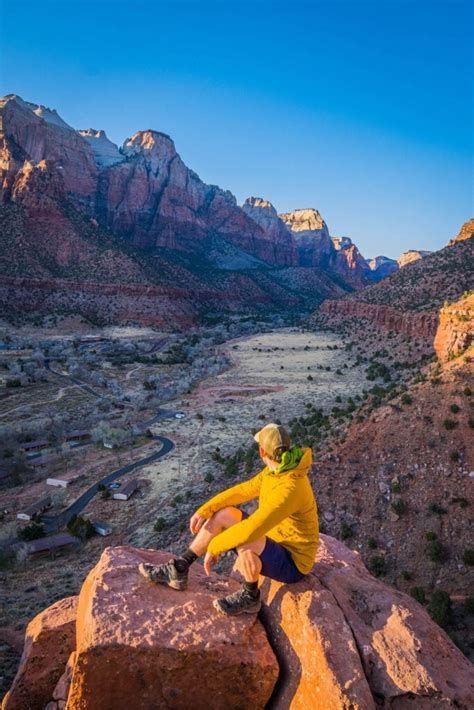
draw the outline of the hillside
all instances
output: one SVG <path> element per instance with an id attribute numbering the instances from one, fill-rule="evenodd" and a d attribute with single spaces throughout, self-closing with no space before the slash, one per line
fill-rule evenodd
<path id="1" fill-rule="evenodd" d="M 438 589 L 451 597 L 443 622 L 466 653 L 472 653 L 472 617 L 468 612 L 468 596 L 472 594 L 471 569 L 473 562 L 474 538 L 472 521 L 474 461 L 474 343 L 474 296 L 471 292 L 442 310 L 434 342 L 437 357 L 433 363 L 420 356 L 422 339 L 390 338 L 382 340 L 380 331 L 364 338 L 368 359 L 366 399 L 357 409 L 342 401 L 339 433 L 332 433 L 321 447 L 313 483 L 318 499 L 325 531 L 339 536 L 360 551 L 372 571 L 404 590 L 427 602 Z M 362 355 L 361 341 L 355 339 L 352 346 Z M 404 382 L 399 381 L 402 372 L 407 372 Z"/>
<path id="2" fill-rule="evenodd" d="M 155 130 L 138 131 L 119 148 L 110 141 L 103 130 L 74 130 L 56 112 L 11 94 L 0 100 L 0 149 L 2 156 L 0 202 L 0 240 L 3 246 L 0 268 L 3 306 L 18 317 L 24 312 L 43 314 L 50 308 L 66 313 L 76 311 L 95 322 L 147 323 L 162 326 L 178 320 L 181 326 L 195 322 L 206 312 L 257 311 L 262 303 L 268 309 L 308 312 L 324 299 L 338 297 L 378 278 L 352 243 L 336 247 L 319 212 L 312 207 L 279 216 L 270 201 L 252 196 L 239 206 L 231 192 L 204 183 L 181 159 L 170 136 Z M 43 297 L 25 305 L 24 283 L 15 282 L 10 279 L 40 279 Z M 119 303 L 107 313 L 98 295 L 91 296 L 99 282 L 107 284 Z M 166 308 L 158 300 L 159 293 L 148 292 L 153 304 L 142 303 L 142 289 L 153 286 L 168 289 Z M 135 299 L 130 299 L 121 290 L 123 285 L 133 286 Z M 62 281 L 75 282 L 69 294 Z M 84 283 L 84 305 L 78 295 Z"/>

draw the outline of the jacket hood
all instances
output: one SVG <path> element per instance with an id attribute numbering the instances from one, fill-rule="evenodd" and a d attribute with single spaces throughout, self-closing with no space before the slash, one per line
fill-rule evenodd
<path id="1" fill-rule="evenodd" d="M 287 475 L 287 474 L 294 478 L 298 478 L 307 475 L 312 463 L 312 448 L 305 448 L 297 449 L 295 446 L 295 454 L 297 450 L 301 455 L 296 454 L 296 465 L 290 468 L 286 468 L 282 471 L 267 469 L 268 475 L 278 476 L 279 477 Z"/>

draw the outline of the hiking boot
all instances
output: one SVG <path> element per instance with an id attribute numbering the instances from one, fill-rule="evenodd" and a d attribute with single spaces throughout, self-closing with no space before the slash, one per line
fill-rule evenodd
<path id="1" fill-rule="evenodd" d="M 256 613 L 260 610 L 261 606 L 260 591 L 257 595 L 253 595 L 246 590 L 241 588 L 237 591 L 227 596 L 213 601 L 213 606 L 219 613 L 231 616 L 246 613 L 251 614 Z"/>
<path id="2" fill-rule="evenodd" d="M 141 575 L 153 582 L 167 585 L 172 588 L 179 591 L 185 590 L 187 587 L 188 573 L 189 567 L 183 560 L 179 560 L 182 564 L 177 567 L 175 558 L 168 562 L 160 565 L 154 565 L 146 563 L 140 563 L 138 568 Z M 177 569 L 181 567 L 184 569 Z"/>

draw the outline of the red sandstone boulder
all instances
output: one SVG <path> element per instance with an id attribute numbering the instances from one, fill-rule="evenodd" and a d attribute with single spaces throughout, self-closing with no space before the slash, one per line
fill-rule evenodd
<path id="1" fill-rule="evenodd" d="M 359 708 L 365 710 L 379 706 L 400 710 L 422 707 L 431 709 L 454 707 L 467 709 L 474 707 L 474 691 L 472 666 L 421 606 L 410 597 L 384 584 L 369 574 L 358 555 L 333 538 L 322 534 L 317 561 L 311 573 L 302 581 L 293 585 L 284 585 L 265 579 L 261 588 L 266 605 L 263 612 L 263 618 L 281 667 L 281 674 L 272 699 L 272 710 Z"/>
<path id="2" fill-rule="evenodd" d="M 265 626 L 280 664 L 280 675 L 271 703 L 272 710 L 338 710 L 344 708 L 355 710 L 370 710 L 375 707 L 373 697 L 365 676 L 358 650 L 351 629 L 331 592 L 324 588 L 315 575 L 311 574 L 299 583 L 286 585 L 265 578 L 261 590 L 265 603 L 262 614 Z"/>
<path id="3" fill-rule="evenodd" d="M 63 672 L 67 660 L 75 645 L 75 621 L 77 605 L 77 596 L 72 596 L 58 601 L 36 616 L 27 627 L 24 649 L 17 674 L 9 691 L 3 701 L 2 710 L 42 710 L 51 698 L 56 685 Z"/>
<path id="4" fill-rule="evenodd" d="M 192 566 L 188 591 L 178 593 L 166 587 L 155 585 L 140 576 L 136 567 L 142 561 L 159 563 L 170 559 L 167 553 L 123 547 L 106 548 L 99 562 L 86 579 L 80 594 L 77 618 L 77 637 L 76 658 L 67 706 L 68 710 L 107 710 L 170 707 L 177 709 L 264 708 L 278 677 L 278 666 L 262 626 L 255 616 L 228 618 L 218 615 L 212 605 L 213 599 L 237 588 L 237 582 L 220 578 L 215 575 L 207 579 L 201 566 Z"/>
<path id="5" fill-rule="evenodd" d="M 320 548 L 313 573 L 332 594 L 352 630 L 363 664 L 365 673 L 374 697 L 386 707 L 401 709 L 415 707 L 437 708 L 454 707 L 467 709 L 474 707 L 474 677 L 472 665 L 438 625 L 434 623 L 423 607 L 410 597 L 386 585 L 368 573 L 358 554 L 333 538 L 321 534 Z"/>

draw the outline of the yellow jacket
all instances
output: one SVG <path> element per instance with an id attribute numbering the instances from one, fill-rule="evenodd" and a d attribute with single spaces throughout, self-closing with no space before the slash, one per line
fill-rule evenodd
<path id="1" fill-rule="evenodd" d="M 212 539 L 207 549 L 211 555 L 216 556 L 240 545 L 252 542 L 265 535 L 279 543 L 288 549 L 298 569 L 305 574 L 309 572 L 314 564 L 318 545 L 319 535 L 317 508 L 312 488 L 308 476 L 308 471 L 312 462 L 312 449 L 304 448 L 301 460 L 295 468 L 279 473 L 273 471 L 266 467 L 255 476 L 247 481 L 238 484 L 216 495 L 198 509 L 197 513 L 205 518 L 209 518 L 217 511 L 227 506 L 234 506 L 259 497 L 259 506 L 252 515 L 222 532 Z"/>

